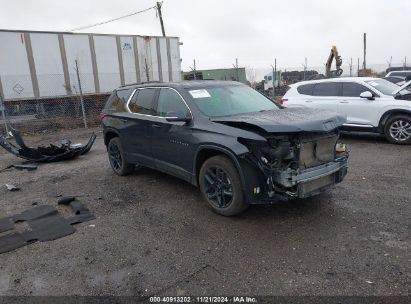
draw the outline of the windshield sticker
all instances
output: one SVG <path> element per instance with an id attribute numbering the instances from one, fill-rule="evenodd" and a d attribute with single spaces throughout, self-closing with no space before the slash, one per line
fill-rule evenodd
<path id="1" fill-rule="evenodd" d="M 373 81 L 369 82 L 369 84 L 375 87 L 376 86 L 378 86 L 378 83 Z"/>
<path id="2" fill-rule="evenodd" d="M 199 89 L 201 90 L 191 90 L 189 91 L 190 95 L 194 98 L 209 98 L 211 97 L 207 90 L 203 89 Z"/>

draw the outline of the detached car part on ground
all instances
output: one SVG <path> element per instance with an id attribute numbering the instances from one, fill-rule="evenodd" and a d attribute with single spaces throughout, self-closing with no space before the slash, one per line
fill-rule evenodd
<path id="1" fill-rule="evenodd" d="M 36 148 L 27 147 L 18 131 L 8 125 L 8 127 L 14 138 L 19 148 L 14 145 L 1 135 L 0 136 L 0 145 L 7 151 L 18 157 L 31 161 L 38 162 L 53 162 L 71 159 L 89 152 L 97 136 L 93 133 L 86 145 L 77 144 L 72 146 L 71 141 L 67 140 L 62 141 L 61 145 L 57 146 L 52 144 L 48 146 L 40 146 Z"/>
<path id="2" fill-rule="evenodd" d="M 339 135 L 338 128 L 345 122 L 344 118 L 332 112 L 312 109 L 285 109 L 252 89 L 236 82 L 220 81 L 194 81 L 175 83 L 150 83 L 120 87 L 112 93 L 101 115 L 105 141 L 108 151 L 110 164 L 116 174 L 125 175 L 133 171 L 136 165 L 149 167 L 178 177 L 200 187 L 202 193 L 209 206 L 217 213 L 228 216 L 238 214 L 251 204 L 270 203 L 278 199 L 303 198 L 315 195 L 342 181 L 347 172 L 348 153 L 343 145 L 336 147 Z"/>

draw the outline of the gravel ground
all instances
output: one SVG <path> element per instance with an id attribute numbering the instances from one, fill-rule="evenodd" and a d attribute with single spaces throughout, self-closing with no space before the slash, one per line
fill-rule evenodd
<path id="1" fill-rule="evenodd" d="M 31 172 L 11 170 L 0 173 L 0 217 L 18 213 L 32 207 L 33 202 L 56 204 L 56 195 L 88 194 L 80 199 L 96 214 L 97 220 L 77 225 L 77 233 L 54 241 L 34 244 L 0 255 L 0 295 L 281 295 L 411 295 L 410 223 L 411 207 L 411 146 L 394 146 L 377 137 L 345 135 L 342 139 L 350 148 L 349 172 L 344 182 L 329 192 L 313 198 L 268 206 L 253 206 L 239 217 L 227 218 L 212 213 L 205 205 L 197 188 L 168 175 L 145 169 L 126 177 L 115 176 L 109 166 L 102 138 L 100 134 L 90 153 L 72 161 L 39 165 L 38 170 Z M 90 133 L 83 130 L 47 135 L 26 137 L 28 143 L 50 142 L 66 136 L 85 142 Z M 0 154 L 0 167 L 21 161 L 2 150 Z M 13 183 L 22 189 L 16 192 L 6 191 L 4 183 Z"/>

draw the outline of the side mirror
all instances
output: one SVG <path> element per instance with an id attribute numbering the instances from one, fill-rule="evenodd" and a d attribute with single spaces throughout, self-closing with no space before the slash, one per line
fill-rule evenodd
<path id="1" fill-rule="evenodd" d="M 361 98 L 365 98 L 369 100 L 374 100 L 374 97 L 372 93 L 368 91 L 364 91 L 366 92 L 362 92 L 360 95 Z"/>
<path id="2" fill-rule="evenodd" d="M 167 115 L 166 120 L 169 122 L 183 122 L 187 123 L 191 121 L 191 117 L 182 113 L 183 112 L 178 112 L 170 111 L 172 112 L 167 112 Z"/>

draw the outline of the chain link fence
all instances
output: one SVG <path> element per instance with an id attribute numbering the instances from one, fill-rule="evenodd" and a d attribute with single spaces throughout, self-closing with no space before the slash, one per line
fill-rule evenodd
<path id="1" fill-rule="evenodd" d="M 321 79 L 325 77 L 326 72 L 325 66 L 312 66 L 308 65 L 294 66 L 295 67 L 277 65 L 274 71 L 274 67 L 260 68 L 246 67 L 246 75 L 248 84 L 260 92 L 272 99 L 279 100 L 287 91 L 290 85 L 304 80 Z M 389 67 L 387 64 L 374 64 L 368 65 L 364 73 L 363 66 L 357 63 L 345 63 L 340 67 L 344 70 L 340 77 L 360 77 L 364 76 L 373 77 L 384 77 Z M 400 63 L 391 65 L 394 67 L 398 67 L 398 69 L 408 69 Z M 331 70 L 335 69 L 335 61 L 331 68 Z M 275 83 L 275 87 L 273 91 L 273 81 Z"/>
<path id="2" fill-rule="evenodd" d="M 9 77 L 9 79 L 2 78 L 3 90 L 8 92 L 8 97 L 4 98 L 0 93 L 0 132 L 4 134 L 8 132 L 6 121 L 8 121 L 17 129 L 24 133 L 33 134 L 44 132 L 51 132 L 64 129 L 87 128 L 98 126 L 100 122 L 99 115 L 105 103 L 113 88 L 107 88 L 105 93 L 92 93 L 91 86 L 94 88 L 93 74 L 79 74 L 77 83 L 73 83 L 69 88 L 64 83 L 64 76 L 59 74 L 47 74 L 38 76 L 38 86 L 40 89 L 39 95 L 43 97 L 34 98 L 29 96 L 34 94 L 31 83 L 23 81 L 25 79 L 30 79 L 30 75 L 18 75 Z M 112 76 L 107 75 L 108 79 Z"/>

